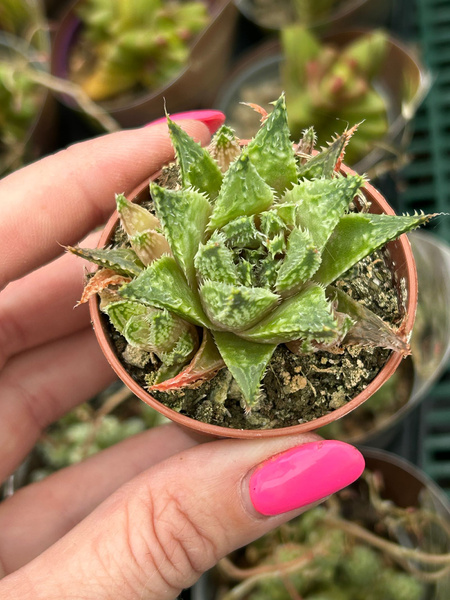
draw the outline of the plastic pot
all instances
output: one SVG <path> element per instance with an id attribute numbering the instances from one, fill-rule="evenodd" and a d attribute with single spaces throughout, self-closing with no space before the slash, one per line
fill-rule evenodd
<path id="1" fill-rule="evenodd" d="M 378 146 L 369 151 L 366 156 L 358 161 L 353 167 L 357 172 L 366 173 L 383 160 L 390 159 L 401 149 L 406 147 L 407 126 L 429 87 L 429 76 L 414 53 L 394 39 L 389 37 L 387 53 L 380 72 L 375 79 L 373 85 L 386 101 L 389 129 L 387 135 L 381 140 L 377 141 Z M 270 101 L 277 97 L 281 91 L 282 85 L 280 81 L 280 66 L 284 60 L 279 40 L 270 40 L 261 44 L 243 56 L 237 63 L 216 97 L 214 106 L 226 114 L 232 126 L 232 111 L 242 100 L 242 90 L 247 86 L 263 86 L 265 95 L 270 95 Z M 365 32 L 357 30 L 337 33 L 325 37 L 323 41 L 339 48 L 346 46 Z M 254 122 L 255 131 L 258 126 L 259 118 L 255 113 Z M 258 97 L 252 97 L 251 102 L 261 103 Z M 237 131 L 237 134 L 245 137 L 249 134 Z"/>
<path id="2" fill-rule="evenodd" d="M 210 6 L 210 23 L 195 39 L 191 47 L 189 62 L 180 72 L 177 77 L 158 89 L 145 91 L 135 94 L 128 94 L 100 104 L 122 127 L 133 127 L 145 124 L 164 115 L 164 101 L 169 112 L 209 107 L 211 101 L 224 79 L 231 54 L 237 16 L 237 9 L 230 0 L 204 0 Z M 80 0 L 77 0 L 71 7 L 62 19 L 56 32 L 52 51 L 52 74 L 64 79 L 68 79 L 68 63 L 70 50 L 76 42 L 81 26 L 80 20 L 76 17 L 74 9 Z M 75 101 L 66 95 L 58 95 L 60 101 L 74 109 L 78 109 Z"/>
<path id="3" fill-rule="evenodd" d="M 433 510 L 450 523 L 450 501 L 444 493 L 425 473 L 406 460 L 386 451 L 368 448 L 361 448 L 362 452 L 365 458 L 367 468 L 380 473 L 383 477 L 384 485 L 383 497 L 394 502 L 398 507 L 418 507 L 422 497 L 426 496 L 427 507 Z M 191 590 L 191 600 L 216 600 L 215 589 L 212 577 L 207 572 Z M 427 595 L 427 600 L 432 597 Z"/>
<path id="4" fill-rule="evenodd" d="M 374 26 L 385 23 L 391 7 L 391 0 L 342 0 L 328 15 L 324 16 L 309 24 L 310 28 L 316 30 L 334 31 L 355 26 L 368 25 Z M 295 13 L 289 11 L 289 5 L 293 0 L 284 0 L 280 3 L 273 0 L 272 10 L 262 9 L 258 10 L 257 6 L 264 3 L 253 0 L 235 0 L 236 5 L 242 14 L 250 21 L 265 30 L 279 30 L 291 23 L 295 17 Z M 283 6 L 288 8 L 283 14 Z"/>
<path id="5" fill-rule="evenodd" d="M 393 352 L 380 372 L 363 391 L 343 406 L 317 419 L 294 426 L 264 430 L 246 430 L 229 428 L 200 422 L 170 409 L 155 399 L 135 381 L 127 371 L 118 357 L 110 337 L 107 319 L 104 314 L 100 312 L 97 297 L 91 297 L 90 302 L 91 318 L 98 341 L 106 358 L 116 373 L 135 395 L 171 420 L 185 427 L 210 436 L 240 438 L 258 438 L 282 436 L 309 431 L 326 425 L 345 415 L 366 401 L 396 370 L 402 359 L 401 355 Z M 417 278 L 414 260 L 407 236 L 403 235 L 387 245 L 389 260 L 398 289 L 400 304 L 405 310 L 404 327 L 405 334 L 409 337 L 414 321 L 417 303 Z M 372 205 L 370 210 L 375 213 L 395 214 L 392 209 L 378 191 L 368 183 L 363 190 Z M 106 247 L 111 241 L 119 221 L 116 211 L 107 223 L 99 242 L 99 247 Z M 139 203 L 149 199 L 149 186 L 147 180 L 128 198 Z M 343 167 L 343 173 L 352 173 L 350 169 Z M 152 179 L 159 174 L 155 174 Z"/>

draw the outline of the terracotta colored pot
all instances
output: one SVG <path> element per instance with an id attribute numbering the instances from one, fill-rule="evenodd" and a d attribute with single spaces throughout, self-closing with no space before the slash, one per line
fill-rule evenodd
<path id="1" fill-rule="evenodd" d="M 141 92 L 135 95 L 131 94 L 100 103 L 102 107 L 123 127 L 133 127 L 145 124 L 164 115 L 164 101 L 169 112 L 209 107 L 226 74 L 232 49 L 238 11 L 231 0 L 204 0 L 210 7 L 210 23 L 195 39 L 191 47 L 189 62 L 177 77 L 158 89 Z M 75 14 L 74 9 L 80 0 L 77 0 L 63 17 L 56 32 L 53 44 L 52 61 L 52 74 L 65 79 L 68 79 L 68 58 L 70 49 L 75 43 L 81 24 Z M 75 100 L 65 95 L 58 95 L 59 99 L 70 108 L 78 110 Z"/>
<path id="2" fill-rule="evenodd" d="M 383 498 L 393 501 L 397 506 L 404 508 L 419 506 L 421 496 L 425 493 L 429 508 L 435 510 L 439 515 L 450 523 L 450 501 L 443 491 L 421 470 L 411 463 L 400 457 L 385 451 L 368 448 L 361 448 L 366 462 L 366 467 L 372 471 L 381 473 L 384 483 Z M 210 574 L 206 573 L 191 589 L 191 600 L 216 600 L 216 587 Z"/>
<path id="3" fill-rule="evenodd" d="M 429 75 L 413 51 L 391 37 L 388 40 L 386 56 L 381 69 L 374 81 L 374 86 L 386 101 L 389 131 L 369 153 L 352 166 L 358 173 L 366 173 L 381 161 L 394 158 L 393 150 L 397 152 L 406 147 L 408 140 L 408 124 L 429 88 L 430 80 Z M 274 88 L 273 98 L 277 98 L 282 89 L 280 79 L 280 69 L 283 59 L 280 43 L 277 39 L 271 39 L 248 51 L 236 64 L 216 96 L 214 106 L 226 114 L 230 121 L 230 111 L 242 101 L 241 91 L 245 86 L 262 84 L 266 86 L 273 82 Z M 324 41 L 340 48 L 346 46 L 367 31 L 361 30 L 349 30 L 322 37 Z M 259 120 L 255 114 L 255 131 L 258 126 Z M 256 96 L 251 102 L 262 103 Z M 237 135 L 244 135 L 238 131 Z"/>
<path id="4" fill-rule="evenodd" d="M 119 377 L 135 395 L 171 420 L 200 433 L 220 437 L 243 438 L 261 438 L 282 436 L 314 430 L 336 420 L 353 410 L 368 399 L 396 370 L 402 359 L 401 355 L 393 352 L 382 369 L 369 385 L 359 394 L 343 406 L 317 419 L 298 425 L 267 430 L 247 430 L 230 428 L 204 423 L 181 414 L 167 407 L 155 399 L 136 382 L 126 370 L 116 353 L 109 335 L 107 319 L 99 310 L 97 297 L 91 297 L 90 302 L 91 318 L 97 338 L 104 354 L 111 366 Z M 412 330 L 417 306 L 417 275 L 411 247 L 406 235 L 402 235 L 400 238 L 388 244 L 388 255 L 401 300 L 401 304 L 405 310 L 404 332 L 409 336 Z M 372 204 L 370 212 L 377 213 L 396 214 L 379 192 L 371 184 L 366 184 L 364 192 Z M 99 242 L 99 247 L 105 247 L 110 243 L 119 222 L 116 211 L 107 223 Z M 150 198 L 148 181 L 145 181 L 128 199 L 140 203 Z M 348 168 L 343 166 L 342 173 L 354 173 Z M 149 180 L 155 179 L 159 173 L 155 173 Z M 400 288 L 405 291 L 400 294 Z"/>

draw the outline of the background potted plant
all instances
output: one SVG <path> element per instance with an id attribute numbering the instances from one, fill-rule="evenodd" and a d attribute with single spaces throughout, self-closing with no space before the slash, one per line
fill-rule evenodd
<path id="1" fill-rule="evenodd" d="M 297 518 L 223 560 L 193 588 L 192 600 L 261 600 L 265 598 L 315 600 L 422 600 L 426 598 L 444 600 L 448 592 L 450 555 L 450 505 L 445 495 L 425 474 L 408 462 L 384 451 L 364 448 L 363 452 L 366 462 L 366 470 L 359 481 L 330 498 L 327 502 Z"/>
<path id="2" fill-rule="evenodd" d="M 53 98 L 46 88 L 37 81 L 35 76 L 49 71 L 50 43 L 47 25 L 39 2 L 25 2 L 25 0 L 5 0 L 0 8 L 0 174 L 4 174 L 34 159 L 52 148 L 55 140 L 55 104 Z"/>
<path id="3" fill-rule="evenodd" d="M 259 45 L 240 60 L 217 96 L 215 103 L 226 115 L 239 136 L 250 137 L 257 127 L 257 118 L 246 111 L 238 102 L 255 101 L 267 109 L 269 100 L 281 91 L 285 91 L 290 114 L 290 125 L 295 136 L 299 136 L 302 129 L 314 122 L 319 136 L 319 143 L 323 144 L 337 131 L 342 131 L 347 124 L 363 121 L 360 127 L 360 137 L 349 150 L 346 161 L 359 172 L 369 172 L 380 161 L 395 158 L 405 146 L 407 135 L 405 129 L 428 88 L 429 78 L 412 52 L 381 31 L 353 31 L 341 32 L 328 36 L 322 41 L 304 27 L 296 25 L 282 29 L 280 41 L 270 40 Z"/>
<path id="4" fill-rule="evenodd" d="M 58 77 L 76 80 L 92 99 L 100 102 L 104 109 L 124 127 L 140 125 L 162 116 L 163 98 L 172 112 L 207 105 L 224 76 L 231 50 L 237 10 L 229 0 L 178 0 L 169 3 L 141 1 L 131 3 L 126 0 L 107 2 L 100 0 L 82 0 L 75 3 L 61 20 L 55 36 L 52 57 L 52 73 Z M 74 100 L 63 95 L 64 102 L 74 107 Z"/>
<path id="5" fill-rule="evenodd" d="M 398 333 L 349 296 L 352 286 L 342 275 L 360 260 L 404 231 L 427 221 L 427 216 L 397 217 L 366 213 L 344 215 L 361 187 L 361 210 L 392 215 L 392 211 L 378 193 L 361 178 L 346 169 L 345 176 L 334 176 L 351 132 L 335 140 L 325 151 L 311 157 L 313 133 L 310 129 L 296 151 L 291 143 L 283 95 L 257 134 L 242 153 L 229 127 L 219 131 L 211 147 L 217 162 L 169 120 L 185 191 L 173 191 L 152 183 L 150 198 L 146 182 L 135 198 L 141 207 L 118 195 L 117 203 L 124 235 L 119 234 L 117 215 L 113 216 L 105 230 L 99 246 L 114 245 L 111 250 L 70 249 L 102 267 L 88 283 L 83 300 L 91 296 L 91 309 L 97 336 L 112 367 L 135 394 L 176 422 L 218 435 L 254 437 L 314 429 L 344 415 L 369 397 L 395 369 L 408 349 L 405 343 L 414 319 L 416 295 L 415 269 L 408 242 L 404 237 L 389 245 L 389 266 L 377 254 L 377 280 L 392 286 L 392 276 L 407 293 L 386 298 L 386 289 L 377 288 L 377 298 L 383 298 L 385 316 L 388 304 L 395 308 Z M 159 185 L 173 178 L 173 166 L 158 179 Z M 344 354 L 340 346 L 342 338 L 355 347 Z M 223 178 L 219 164 L 226 170 L 232 158 L 236 158 Z M 375 351 L 373 346 L 383 346 L 397 351 Z M 337 290 L 329 284 L 342 280 L 342 289 Z M 376 234 L 376 239 L 359 229 L 359 225 Z M 94 293 L 101 294 L 102 316 Z M 365 355 L 362 340 L 372 346 Z M 352 272 L 350 279 L 365 276 Z M 327 215 L 331 201 L 336 206 Z M 366 301 L 375 294 L 366 291 Z M 339 231 L 348 231 L 342 239 Z"/>

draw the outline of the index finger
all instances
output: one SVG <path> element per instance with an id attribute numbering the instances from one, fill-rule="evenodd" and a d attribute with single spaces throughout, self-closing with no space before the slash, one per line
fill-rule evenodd
<path id="1" fill-rule="evenodd" d="M 102 224 L 115 208 L 114 193 L 128 193 L 165 163 L 173 158 L 174 154 L 166 123 L 151 127 L 118 132 L 77 144 L 41 160 L 10 175 L 0 182 L 0 255 L 2 259 L 0 270 L 0 290 L 10 281 L 20 277 L 61 253 L 60 244 L 69 245 L 77 242 L 97 225 Z M 179 124 L 195 139 L 203 145 L 209 142 L 210 136 L 207 126 L 199 122 L 186 120 Z"/>

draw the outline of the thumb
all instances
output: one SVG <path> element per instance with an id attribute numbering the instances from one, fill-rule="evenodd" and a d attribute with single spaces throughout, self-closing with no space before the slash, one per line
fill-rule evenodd
<path id="1" fill-rule="evenodd" d="M 174 600 L 182 589 L 193 584 L 199 576 L 229 552 L 255 539 L 299 513 L 312 503 L 320 500 L 354 481 L 362 472 L 365 462 L 357 449 L 342 442 L 318 440 L 314 434 L 300 436 L 256 441 L 223 440 L 207 443 L 180 453 L 153 467 L 124 486 L 56 544 L 26 566 L 3 580 L 0 590 L 0 596 L 10 598 L 107 600 L 111 599 Z"/>

